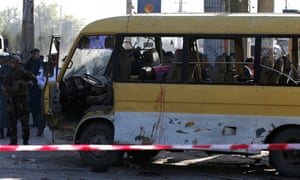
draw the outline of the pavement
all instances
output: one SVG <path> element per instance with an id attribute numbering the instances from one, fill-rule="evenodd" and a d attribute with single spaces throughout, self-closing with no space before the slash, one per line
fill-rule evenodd
<path id="1" fill-rule="evenodd" d="M 43 135 L 39 137 L 35 136 L 37 135 L 37 127 L 30 127 L 30 133 L 29 144 L 34 145 L 47 144 L 45 138 L 44 139 Z M 22 132 L 21 127 L 22 126 L 18 125 L 18 144 L 21 145 L 22 145 L 23 142 L 22 137 Z M 8 136 L 7 138 L 6 135 L 4 139 L 0 139 L 0 143 L 1 145 L 5 145 L 9 144 L 10 140 Z M 6 134 L 6 128 L 5 130 L 5 136 Z"/>
<path id="2" fill-rule="evenodd" d="M 142 173 L 151 174 L 158 172 L 163 175 L 162 179 L 169 179 L 168 176 L 173 177 L 178 171 L 183 174 L 177 176 L 180 179 L 193 179 L 188 177 L 197 177 L 197 173 L 201 172 L 206 177 L 215 177 L 207 179 L 253 179 L 269 179 L 276 177 L 276 171 L 272 168 L 268 167 L 268 158 L 267 154 L 262 154 L 256 157 L 254 156 L 232 155 L 228 154 L 212 154 L 201 151 L 173 152 L 163 151 L 156 156 L 151 164 L 141 161 L 133 161 L 125 157 L 123 166 L 119 167 L 112 167 L 110 171 L 101 175 L 102 179 L 119 179 L 120 175 L 124 176 L 124 179 L 132 179 L 132 177 L 139 179 L 144 178 Z M 26 179 L 50 180 L 55 179 L 95 179 L 99 179 L 99 174 L 92 172 L 90 168 L 80 158 L 79 153 L 75 151 L 71 152 L 70 151 L 54 152 L 0 152 L 0 179 Z M 34 145 L 40 145 L 47 144 L 45 136 L 37 137 L 37 127 L 30 127 L 30 135 L 29 144 Z M 22 131 L 20 121 L 18 127 L 18 141 L 21 146 L 22 143 Z M 5 145 L 9 143 L 9 138 L 5 137 L 4 139 L 0 139 L 0 144 Z M 178 170 L 179 167 L 183 167 L 182 171 Z M 225 175 L 231 178 L 224 178 Z M 215 169 L 220 169 L 217 173 Z M 189 178 L 184 178 L 186 176 Z"/>
<path id="3" fill-rule="evenodd" d="M 34 145 L 47 144 L 47 143 L 43 135 L 39 137 L 37 137 L 37 132 L 38 128 L 36 127 L 31 127 L 30 125 L 30 133 L 29 144 Z M 18 144 L 21 145 L 22 145 L 23 142 L 22 137 L 22 132 L 21 123 L 22 122 L 18 121 L 18 127 L 17 125 L 18 133 Z M 5 138 L 4 139 L 0 139 L 0 145 L 5 145 L 9 144 L 10 140 L 9 137 L 6 137 L 6 133 L 7 129 L 5 129 L 4 134 L 5 134 Z M 30 124 L 32 124 L 32 118 L 30 115 Z"/>

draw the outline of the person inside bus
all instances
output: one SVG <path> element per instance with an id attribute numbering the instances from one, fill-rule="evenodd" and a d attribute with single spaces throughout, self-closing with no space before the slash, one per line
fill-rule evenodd
<path id="1" fill-rule="evenodd" d="M 244 67 L 244 78 L 247 79 L 253 79 L 254 75 L 254 61 L 253 57 L 248 57 L 245 62 Z"/>
<path id="2" fill-rule="evenodd" d="M 274 64 L 273 58 L 272 60 L 269 56 L 264 56 L 263 58 L 262 56 L 261 63 L 260 76 L 259 83 L 264 84 L 271 84 L 270 79 L 272 73 L 272 69 Z"/>
<path id="3" fill-rule="evenodd" d="M 199 56 L 201 60 L 201 76 L 203 77 L 201 77 L 204 81 L 208 81 L 210 80 L 209 73 L 209 66 L 208 59 L 207 55 L 200 53 L 199 52 Z"/>
<path id="4" fill-rule="evenodd" d="M 131 75 L 139 76 L 137 75 L 139 75 L 139 71 L 143 65 L 142 61 L 143 57 L 143 55 L 141 53 L 141 49 L 138 45 L 138 47 L 134 48 L 132 53 L 133 59 L 134 60 L 130 61 L 130 65 Z"/>

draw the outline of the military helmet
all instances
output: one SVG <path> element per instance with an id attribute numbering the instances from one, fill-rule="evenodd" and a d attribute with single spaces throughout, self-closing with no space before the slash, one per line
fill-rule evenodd
<path id="1" fill-rule="evenodd" d="M 19 63 L 21 64 L 22 63 L 21 59 L 19 55 L 12 55 L 10 61 L 10 62 Z"/>

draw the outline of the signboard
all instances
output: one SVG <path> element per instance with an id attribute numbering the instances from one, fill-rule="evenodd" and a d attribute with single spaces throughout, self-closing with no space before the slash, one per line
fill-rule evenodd
<path id="1" fill-rule="evenodd" d="M 160 13 L 161 11 L 161 0 L 138 0 L 138 13 Z"/>

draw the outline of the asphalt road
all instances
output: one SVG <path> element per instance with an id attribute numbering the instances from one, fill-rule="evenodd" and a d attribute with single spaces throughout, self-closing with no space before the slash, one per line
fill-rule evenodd
<path id="1" fill-rule="evenodd" d="M 208 154 L 200 151 L 178 152 L 162 152 L 151 161 L 145 162 L 132 160 L 125 155 L 123 164 L 112 167 L 107 172 L 93 172 L 90 167 L 83 163 L 79 156 L 78 152 L 69 152 L 0 152 L 0 180 L 4 179 L 41 180 L 59 180 L 57 179 L 76 180 L 103 179 L 165 179 L 186 179 L 190 180 L 195 179 L 231 179 L 235 180 L 244 179 L 268 179 L 272 180 L 291 179 L 293 178 L 281 177 L 273 168 L 268 166 L 268 157 L 266 153 L 259 156 L 254 156 L 248 157 L 239 155 Z M 36 137 L 36 128 L 31 128 L 31 135 L 30 144 L 46 144 L 43 137 Z M 8 144 L 9 138 L 0 139 L 0 144 Z"/>

